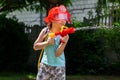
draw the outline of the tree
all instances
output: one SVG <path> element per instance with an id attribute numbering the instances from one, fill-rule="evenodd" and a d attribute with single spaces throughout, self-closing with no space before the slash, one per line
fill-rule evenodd
<path id="1" fill-rule="evenodd" d="M 47 11 L 51 8 L 58 5 L 63 4 L 67 6 L 72 3 L 71 2 L 70 0 L 0 0 L 0 12 L 4 12 L 5 11 L 10 12 L 16 10 L 20 10 L 24 8 L 28 10 L 33 10 L 40 11 L 47 10 Z"/>

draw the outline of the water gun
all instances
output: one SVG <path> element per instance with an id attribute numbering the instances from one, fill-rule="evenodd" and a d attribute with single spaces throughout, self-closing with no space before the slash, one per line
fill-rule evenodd
<path id="1" fill-rule="evenodd" d="M 79 28 L 69 27 L 69 28 L 66 26 L 62 26 L 60 32 L 53 33 L 49 33 L 48 36 L 49 37 L 53 38 L 58 35 L 61 35 L 63 37 L 67 35 L 68 34 L 72 34 L 76 32 L 74 31 L 82 30 L 95 29 L 99 29 L 103 28 L 99 26 L 97 27 L 88 27 L 90 26 L 86 27 L 77 27 Z"/>
<path id="2" fill-rule="evenodd" d="M 68 34 L 73 34 L 75 32 L 75 28 L 73 27 L 68 28 L 67 26 L 62 26 L 60 32 L 50 33 L 49 32 L 48 37 L 53 38 L 58 35 L 62 36 L 63 37 L 67 35 Z"/>

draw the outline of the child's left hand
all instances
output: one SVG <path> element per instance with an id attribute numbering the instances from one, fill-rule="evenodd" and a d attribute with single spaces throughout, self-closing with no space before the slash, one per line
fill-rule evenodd
<path id="1" fill-rule="evenodd" d="M 67 36 L 61 37 L 61 43 L 67 43 L 69 39 L 69 35 L 65 35 Z"/>

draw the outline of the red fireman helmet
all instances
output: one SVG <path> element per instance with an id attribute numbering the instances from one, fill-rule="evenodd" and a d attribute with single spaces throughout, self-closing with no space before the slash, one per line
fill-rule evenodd
<path id="1" fill-rule="evenodd" d="M 47 23 L 51 22 L 51 20 L 65 20 L 69 23 L 71 23 L 70 17 L 72 16 L 70 14 L 64 5 L 60 5 L 60 6 L 55 7 L 51 9 L 50 10 L 47 17 L 45 19 L 46 24 Z"/>

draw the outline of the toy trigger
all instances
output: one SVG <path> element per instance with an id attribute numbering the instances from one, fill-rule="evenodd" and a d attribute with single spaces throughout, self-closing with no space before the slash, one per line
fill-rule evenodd
<path id="1" fill-rule="evenodd" d="M 60 32 L 64 31 L 62 30 L 69 28 L 66 26 L 62 26 Z"/>

